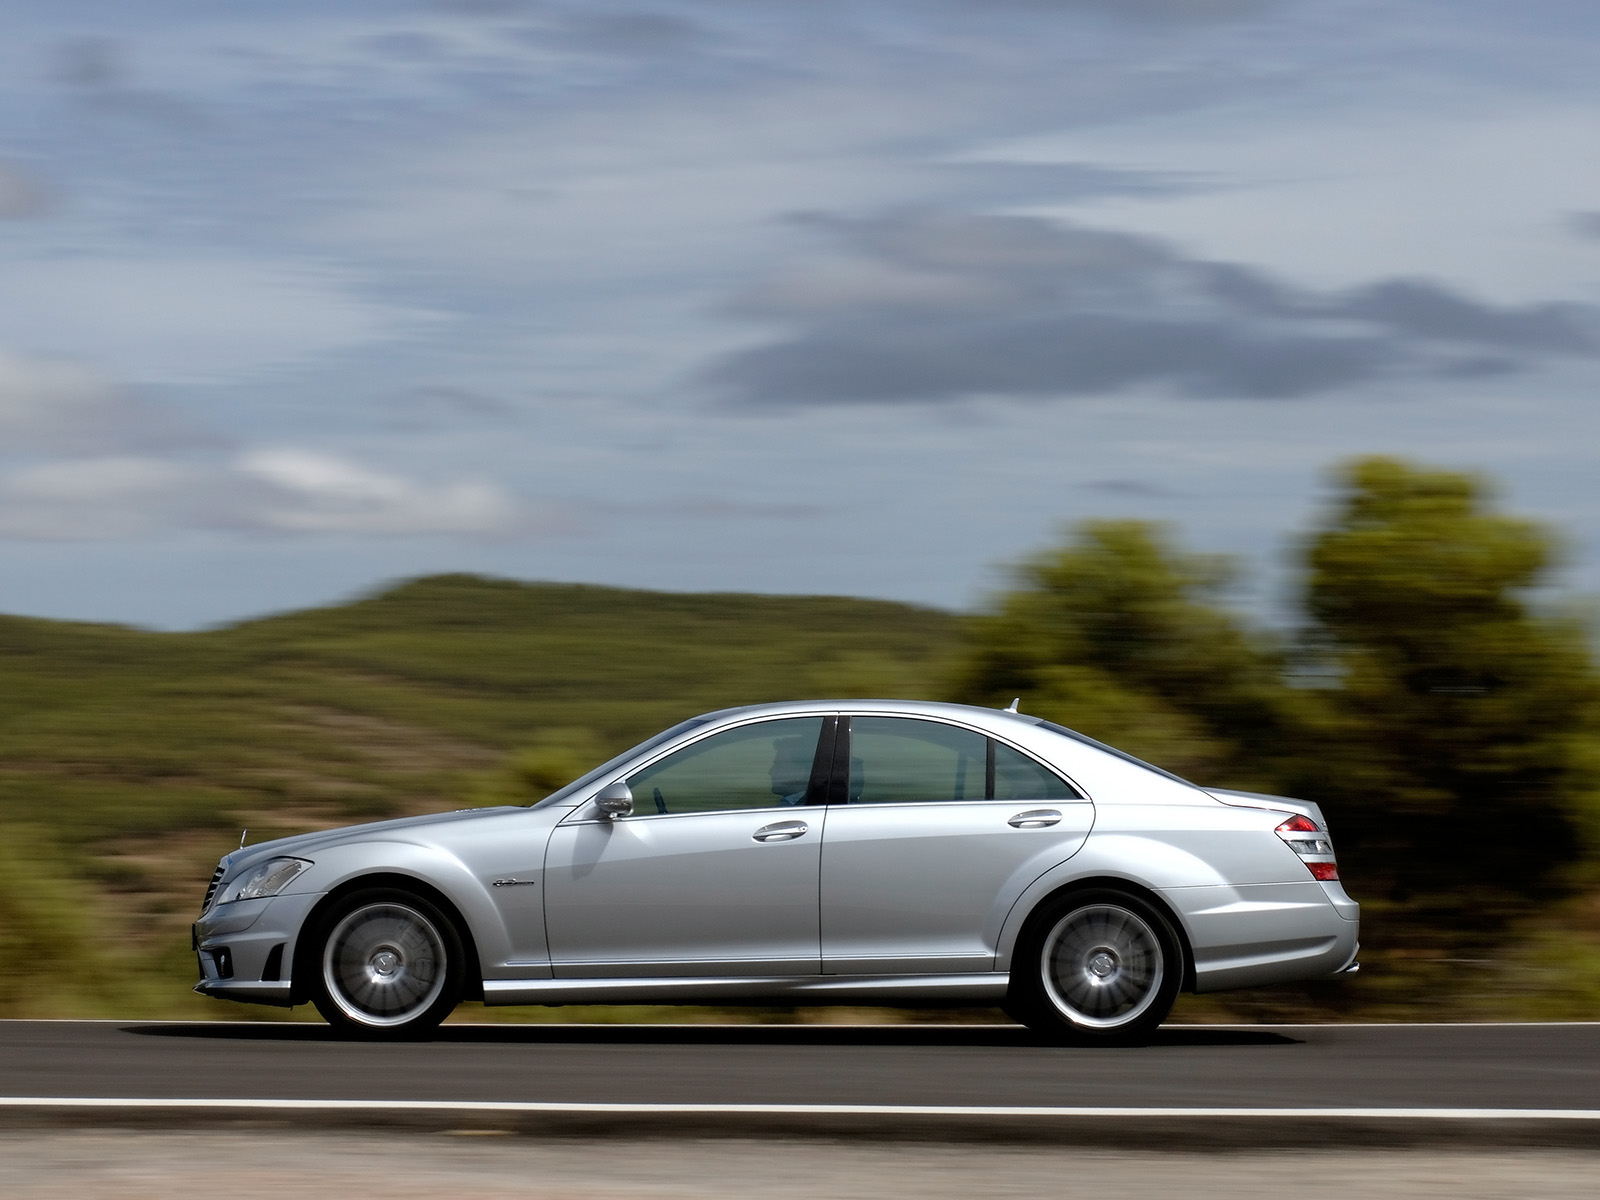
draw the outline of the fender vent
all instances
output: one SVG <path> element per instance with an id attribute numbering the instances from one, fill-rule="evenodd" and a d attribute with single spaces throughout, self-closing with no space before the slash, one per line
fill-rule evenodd
<path id="1" fill-rule="evenodd" d="M 208 910 L 225 871 L 225 866 L 219 863 L 211 878 L 206 890 L 202 906 L 202 916 Z"/>

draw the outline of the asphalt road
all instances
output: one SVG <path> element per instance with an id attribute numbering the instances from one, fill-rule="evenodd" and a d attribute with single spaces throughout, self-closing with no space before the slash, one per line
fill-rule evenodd
<path id="1" fill-rule="evenodd" d="M 552 1103 L 1209 1107 L 1398 1107 L 1600 1109 L 1600 1025 L 1170 1027 L 1146 1048 L 1090 1050 L 1039 1046 L 1017 1027 L 817 1026 L 445 1026 L 433 1042 L 395 1045 L 337 1042 L 319 1024 L 2 1021 L 0 1025 L 0 1097 L 539 1101 Z"/>

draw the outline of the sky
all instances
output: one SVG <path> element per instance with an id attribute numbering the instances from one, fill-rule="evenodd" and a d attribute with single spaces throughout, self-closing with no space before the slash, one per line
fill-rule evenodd
<path id="1" fill-rule="evenodd" d="M 1014 564 L 1090 517 L 1163 520 L 1184 547 L 1238 556 L 1245 569 L 1239 601 L 1270 617 L 1291 603 L 1294 547 L 1326 510 L 1332 470 L 1354 454 L 1385 453 L 1488 475 L 1510 509 L 1549 522 L 1565 543 L 1564 588 L 1600 592 L 1600 419 L 1600 7 L 1582 0 L 807 0 L 460 0 L 431 3 L 0 2 L 0 611 L 187 629 L 352 597 L 405 577 L 449 571 L 666 589 L 854 594 L 966 609 L 986 604 Z"/>

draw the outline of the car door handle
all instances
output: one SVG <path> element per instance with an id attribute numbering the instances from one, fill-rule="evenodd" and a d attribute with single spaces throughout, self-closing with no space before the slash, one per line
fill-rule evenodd
<path id="1" fill-rule="evenodd" d="M 752 836 L 757 842 L 775 842 L 795 839 L 808 832 L 808 825 L 804 822 L 791 820 L 765 826 L 757 830 Z"/>
<path id="2" fill-rule="evenodd" d="M 1059 811 L 1047 809 L 1038 809 L 1021 812 L 1009 818 L 1008 824 L 1019 829 L 1032 829 L 1050 827 L 1060 822 L 1062 815 Z"/>

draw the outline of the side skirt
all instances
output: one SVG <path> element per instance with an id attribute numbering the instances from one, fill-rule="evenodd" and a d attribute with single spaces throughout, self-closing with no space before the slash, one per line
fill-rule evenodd
<path id="1" fill-rule="evenodd" d="M 485 1005 L 547 1005 L 604 1003 L 651 1003 L 674 1004 L 714 1003 L 839 1004 L 993 1004 L 1004 998 L 1010 977 L 1001 971 L 944 975 L 731 977 L 677 977 L 594 979 L 484 980 Z"/>

